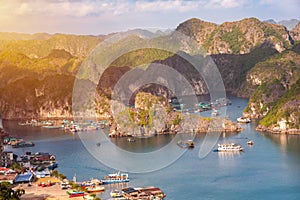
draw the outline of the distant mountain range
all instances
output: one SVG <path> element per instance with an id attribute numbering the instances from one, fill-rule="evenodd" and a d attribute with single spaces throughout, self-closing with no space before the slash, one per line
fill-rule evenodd
<path id="1" fill-rule="evenodd" d="M 249 104 L 245 112 L 248 116 L 263 118 L 271 116 L 267 113 L 276 110 L 280 113 L 273 113 L 269 123 L 263 120 L 261 125 L 266 128 L 272 130 L 283 123 L 290 128 L 299 128 L 300 124 L 298 108 L 300 104 L 298 88 L 300 71 L 300 22 L 290 30 L 274 21 L 263 22 L 255 18 L 248 18 L 233 22 L 226 22 L 219 25 L 194 18 L 177 25 L 176 31 L 192 38 L 207 51 L 218 67 L 223 79 L 226 90 L 240 96 L 250 98 Z M 8 119 L 25 118 L 72 117 L 72 94 L 75 77 L 81 64 L 98 44 L 115 34 L 92 36 L 87 36 L 63 34 L 54 34 L 40 33 L 36 34 L 0 33 L 0 108 L 3 118 Z M 112 89 L 116 83 L 126 72 L 144 63 L 159 63 L 167 65 L 178 71 L 194 86 L 197 95 L 206 94 L 208 91 L 202 78 L 192 68 L 188 63 L 175 54 L 151 49 L 142 49 L 123 55 L 113 62 L 109 68 L 105 70 L 103 76 L 98 84 L 99 99 L 97 104 L 100 114 L 108 116 L 110 109 L 108 104 Z M 161 31 L 150 31 L 140 29 L 129 31 L 128 37 L 118 43 L 114 48 L 120 48 L 123 44 L 158 43 L 168 34 L 172 34 L 173 30 Z M 148 92 L 169 97 L 173 94 L 155 85 L 143 89 Z M 289 111 L 287 105 L 292 105 L 296 112 Z M 297 19 L 288 21 L 295 23 Z M 185 45 L 184 40 L 181 45 Z"/>
<path id="2" fill-rule="evenodd" d="M 266 22 L 274 24 L 277 24 L 285 26 L 288 30 L 292 30 L 300 21 L 300 20 L 297 19 L 283 20 L 276 22 L 275 20 L 271 19 L 263 21 Z"/>

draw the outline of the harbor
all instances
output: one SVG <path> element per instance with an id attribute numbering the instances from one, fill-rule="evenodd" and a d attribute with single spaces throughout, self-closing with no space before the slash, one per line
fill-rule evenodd
<path id="1" fill-rule="evenodd" d="M 194 139 L 194 148 L 186 151 L 183 155 L 170 166 L 154 172 L 137 174 L 128 172 L 130 181 L 122 183 L 99 185 L 106 190 L 95 194 L 102 199 L 110 199 L 115 190 L 122 193 L 122 188 L 139 188 L 151 186 L 160 188 L 166 195 L 165 199 L 191 199 L 201 194 L 202 199 L 209 199 L 213 194 L 216 199 L 221 199 L 226 195 L 227 199 L 244 198 L 244 188 L 248 188 L 248 192 L 255 198 L 260 199 L 262 195 L 254 192 L 262 189 L 274 192 L 264 194 L 263 197 L 273 199 L 277 198 L 286 199 L 291 196 L 296 197 L 300 195 L 297 191 L 290 195 L 288 191 L 292 188 L 300 186 L 299 179 L 299 159 L 294 155 L 299 152 L 300 138 L 295 135 L 273 135 L 261 133 L 255 130 L 255 122 L 240 125 L 245 129 L 240 133 L 222 133 L 218 141 L 213 148 L 217 149 L 217 144 L 225 144 L 233 142 L 240 145 L 245 149 L 241 152 L 211 152 L 203 160 L 197 156 L 205 138 L 205 134 L 197 134 Z M 96 160 L 84 147 L 77 133 L 71 134 L 63 130 L 47 129 L 39 127 L 25 126 L 18 126 L 17 122 L 9 121 L 3 121 L 4 128 L 15 137 L 21 138 L 25 141 L 31 141 L 35 143 L 34 147 L 14 148 L 8 145 L 3 150 L 11 151 L 20 156 L 31 150 L 32 154 L 39 152 L 49 153 L 54 156 L 58 166 L 57 170 L 66 176 L 68 180 L 72 181 L 75 174 L 78 183 L 87 182 L 98 179 L 100 182 L 105 176 L 118 172 Z M 174 135 L 160 135 L 147 139 L 135 138 L 136 142 L 128 142 L 126 138 L 109 138 L 125 150 L 139 153 L 144 152 L 151 152 L 161 148 L 173 140 Z M 31 200 L 32 196 L 51 199 L 70 199 L 66 192 L 71 188 L 62 189 L 60 184 L 51 179 L 51 187 L 38 187 L 39 182 L 48 183 L 47 179 L 42 178 L 30 186 L 26 183 L 15 186 L 25 188 L 26 192 L 23 197 Z M 227 107 L 227 113 L 233 121 L 240 116 L 246 101 L 242 99 L 232 99 L 232 105 Z M 200 113 L 204 116 L 211 116 L 210 111 Z M 181 149 L 177 144 L 176 139 L 174 148 Z M 215 187 L 219 187 L 219 193 L 214 192 Z M 255 145 L 247 144 L 251 140 Z M 81 199 L 84 197 L 74 197 L 73 199 Z M 280 174 L 272 173 L 281 170 Z M 236 192 L 228 194 L 228 190 Z M 232 184 L 226 184 L 230 179 Z M 274 189 L 280 184 L 280 189 Z M 290 169 L 293 173 L 286 173 Z M 92 130 L 91 134 L 98 133 Z M 283 177 L 287 182 L 282 182 Z M 184 143 L 188 139 L 182 139 Z M 96 148 L 102 148 L 103 144 Z M 286 170 L 282 171 L 282 165 Z"/>

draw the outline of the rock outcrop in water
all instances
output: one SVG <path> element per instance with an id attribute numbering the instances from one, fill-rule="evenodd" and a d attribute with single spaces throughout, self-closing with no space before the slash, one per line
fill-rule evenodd
<path id="1" fill-rule="evenodd" d="M 205 118 L 195 114 L 176 112 L 173 109 L 169 104 L 166 98 L 162 97 L 158 97 L 145 92 L 141 92 L 136 95 L 134 105 L 132 108 L 128 107 L 120 111 L 115 113 L 115 119 L 110 130 L 110 137 L 131 136 L 149 136 L 157 134 L 166 134 L 189 133 L 205 133 L 209 131 L 212 132 L 240 132 L 242 128 L 228 119 L 221 117 Z"/>

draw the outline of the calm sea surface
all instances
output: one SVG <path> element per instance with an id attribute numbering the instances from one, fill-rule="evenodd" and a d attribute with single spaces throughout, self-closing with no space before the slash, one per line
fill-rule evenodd
<path id="1" fill-rule="evenodd" d="M 219 138 L 219 142 L 233 142 L 241 144 L 245 148 L 244 152 L 237 154 L 211 152 L 205 158 L 201 159 L 198 156 L 199 149 L 204 139 L 204 135 L 199 135 L 195 137 L 196 146 L 194 149 L 186 151 L 180 158 L 171 165 L 155 172 L 147 173 L 130 173 L 130 183 L 124 186 L 148 186 L 153 185 L 161 188 L 167 195 L 166 199 L 170 200 L 193 199 L 300 199 L 300 136 L 292 135 L 277 135 L 262 133 L 255 131 L 255 121 L 254 123 L 242 125 L 245 130 L 238 134 L 223 135 Z M 91 178 L 96 178 L 101 179 L 104 175 L 116 171 L 104 165 L 92 156 L 86 149 L 82 143 L 78 135 L 64 132 L 59 130 L 52 130 L 36 127 L 30 127 L 18 126 L 17 122 L 9 121 L 3 121 L 4 129 L 14 136 L 18 136 L 35 143 L 35 147 L 19 149 L 13 149 L 6 147 L 6 150 L 12 150 L 21 155 L 27 151 L 38 152 L 49 152 L 56 155 L 59 166 L 58 170 L 66 175 L 71 180 L 75 173 L 78 181 L 87 180 Z M 159 136 L 146 139 L 139 139 L 134 143 L 127 142 L 125 138 L 117 139 L 113 139 L 112 142 L 117 143 L 121 148 L 125 148 L 137 152 L 149 152 L 162 147 L 171 141 L 174 136 Z M 227 115 L 233 120 L 240 116 L 248 100 L 231 97 L 233 104 L 227 107 Z M 122 185 L 116 185 L 112 186 L 107 186 L 106 192 L 98 195 L 103 199 L 108 199 L 110 191 L 116 187 L 122 187 Z M 250 139 L 254 141 L 252 148 L 245 143 Z M 200 114 L 209 116 L 209 112 Z"/>

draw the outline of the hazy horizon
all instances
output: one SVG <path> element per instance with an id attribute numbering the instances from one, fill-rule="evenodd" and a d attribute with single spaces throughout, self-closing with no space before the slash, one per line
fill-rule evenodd
<path id="1" fill-rule="evenodd" d="M 31 0 L 26 1 L 18 0 L 6 1 L 8 0 L 0 0 L 0 24 L 1 22 L 0 32 L 12 32 L 32 34 L 35 33 L 47 33 L 52 34 L 56 33 L 86 35 L 99 35 L 141 28 L 142 29 L 154 28 L 157 29 L 174 29 L 181 23 L 191 18 L 198 18 L 202 20 L 219 24 L 225 22 L 238 21 L 244 18 L 255 17 L 262 21 L 270 19 L 277 21 L 293 19 L 300 19 L 299 9 L 300 7 L 300 2 L 296 0 L 289 0 L 285 1 L 277 0 L 203 0 L 196 1 L 170 0 L 159 1 L 153 0 L 146 0 L 138 1 L 130 0 L 126 1 L 122 0 L 110 1 L 91 0 L 87 1 L 81 0 L 54 0 L 50 1 L 44 0 L 37 1 Z"/>

